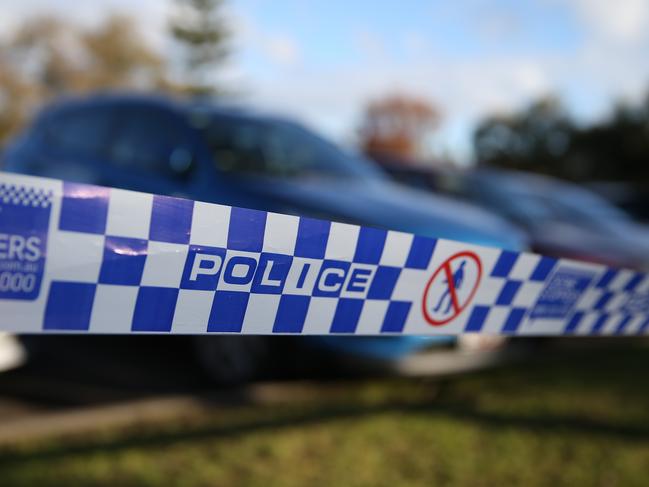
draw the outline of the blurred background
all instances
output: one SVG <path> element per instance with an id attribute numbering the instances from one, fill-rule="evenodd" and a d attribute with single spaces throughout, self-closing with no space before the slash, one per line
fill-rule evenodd
<path id="1" fill-rule="evenodd" d="M 216 0 L 95 0 L 91 2 L 25 0 L 0 4 L 0 170 L 23 173 L 365 225 L 649 271 L 649 3 L 643 0 L 583 0 L 420 2 Z M 7 484 L 126 485 L 227 485 L 399 485 L 524 483 L 531 485 L 647 485 L 649 459 L 647 342 L 639 339 L 508 340 L 474 336 L 425 338 L 101 337 L 0 337 L 0 474 Z M 649 326 L 639 323 L 610 333 L 636 336 Z M 574 334 L 589 335 L 597 330 L 581 327 Z"/>

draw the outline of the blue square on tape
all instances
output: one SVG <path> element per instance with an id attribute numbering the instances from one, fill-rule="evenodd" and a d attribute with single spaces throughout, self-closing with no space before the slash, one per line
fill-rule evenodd
<path id="1" fill-rule="evenodd" d="M 361 227 L 359 233 L 353 261 L 355 262 L 369 264 L 378 264 L 383 251 L 387 235 L 387 230 L 365 227 Z"/>
<path id="2" fill-rule="evenodd" d="M 401 268 L 386 266 L 379 266 L 376 270 L 374 277 L 367 296 L 368 299 L 389 300 L 391 297 L 401 271 Z"/>
<path id="3" fill-rule="evenodd" d="M 503 305 L 505 306 L 510 305 L 516 296 L 517 293 L 522 284 L 522 281 L 512 280 L 507 280 L 504 285 L 501 291 L 496 300 L 496 305 Z"/>
<path id="4" fill-rule="evenodd" d="M 59 225 L 59 230 L 98 234 L 105 233 L 108 210 L 110 190 L 107 188 L 89 185 L 72 183 L 65 182 L 63 186 L 63 195 L 60 214 Z"/>
<path id="5" fill-rule="evenodd" d="M 185 244 L 189 242 L 190 236 L 194 202 L 189 200 L 156 195 L 153 199 L 149 236 L 150 240 L 172 243 Z"/>
<path id="6" fill-rule="evenodd" d="M 524 317 L 526 312 L 526 308 L 522 308 L 514 307 L 510 312 L 508 316 L 502 329 L 502 333 L 511 334 L 515 333 L 518 329 Z"/>
<path id="7" fill-rule="evenodd" d="M 96 285 L 89 283 L 69 282 L 53 281 L 50 286 L 48 298 L 45 310 L 43 328 L 46 330 L 62 330 L 79 331 L 88 330 L 95 296 Z"/>
<path id="8" fill-rule="evenodd" d="M 426 269 L 432 257 L 437 241 L 431 238 L 420 236 L 414 236 L 410 248 L 405 267 L 417 269 Z"/>
<path id="9" fill-rule="evenodd" d="M 307 258 L 320 259 L 324 258 L 330 230 L 331 223 L 327 221 L 301 217 L 299 222 L 296 242 L 294 254 L 297 257 L 303 257 Z"/>
<path id="10" fill-rule="evenodd" d="M 465 327 L 465 332 L 480 332 L 488 316 L 490 309 L 488 306 L 476 305 L 471 312 Z"/>
<path id="11" fill-rule="evenodd" d="M 595 285 L 595 287 L 600 288 L 605 288 L 612 282 L 614 278 L 618 275 L 619 271 L 615 269 L 607 269 Z"/>
<path id="12" fill-rule="evenodd" d="M 585 314 L 585 311 L 579 311 L 574 313 L 564 330 L 564 334 L 570 334 L 574 333 L 579 325 Z"/>
<path id="13" fill-rule="evenodd" d="M 638 285 L 642 282 L 645 276 L 645 274 L 641 272 L 637 272 L 627 283 L 624 287 L 625 292 L 626 291 L 631 291 L 635 290 Z"/>
<path id="14" fill-rule="evenodd" d="M 230 218 L 227 247 L 231 250 L 247 251 L 252 252 L 261 252 L 263 247 L 264 236 L 267 216 L 267 212 L 249 209 L 233 207 L 231 211 Z"/>
<path id="15" fill-rule="evenodd" d="M 278 307 L 273 328 L 273 333 L 300 333 L 303 328 L 310 303 L 310 296 L 288 295 L 282 295 Z"/>
<path id="16" fill-rule="evenodd" d="M 606 324 L 606 323 L 610 317 L 610 315 L 606 313 L 602 313 L 597 319 L 593 325 L 590 331 L 590 334 L 599 334 L 603 329 Z"/>
<path id="17" fill-rule="evenodd" d="M 558 261 L 556 259 L 544 256 L 542 256 L 530 277 L 530 281 L 544 281 L 548 276 L 554 268 Z"/>
<path id="18" fill-rule="evenodd" d="M 292 261 L 292 256 L 272 253 L 262 253 L 260 257 L 256 272 L 252 283 L 251 292 L 263 294 L 281 294 L 284 288 L 288 274 L 290 270 Z"/>
<path id="19" fill-rule="evenodd" d="M 171 331 L 173 318 L 179 290 L 175 288 L 155 287 L 150 287 L 144 286 L 139 289 L 132 321 L 132 331 L 161 332 L 167 332 Z"/>
<path id="20" fill-rule="evenodd" d="M 249 293 L 245 292 L 231 291 L 217 291 L 214 298 L 208 322 L 207 332 L 240 332 L 242 327 L 248 305 Z"/>
<path id="21" fill-rule="evenodd" d="M 99 278 L 99 283 L 103 284 L 124 285 L 136 286 L 140 284 L 143 272 L 147 254 L 148 241 L 139 239 L 119 237 L 105 237 L 104 250 L 102 263 Z"/>
<path id="22" fill-rule="evenodd" d="M 566 267 L 559 267 L 552 276 L 541 293 L 530 314 L 530 318 L 535 319 L 563 319 L 569 314 L 579 299 L 594 279 L 595 273 L 581 269 Z"/>
<path id="23" fill-rule="evenodd" d="M 503 250 L 500 255 L 491 273 L 491 277 L 507 277 L 511 271 L 519 256 L 519 253 L 511 251 Z"/>
<path id="24" fill-rule="evenodd" d="M 353 299 L 343 298 L 338 301 L 330 331 L 332 333 L 354 333 L 356 329 L 364 304 L 364 300 L 358 299 Z"/>
<path id="25" fill-rule="evenodd" d="M 222 248 L 205 246 L 190 245 L 184 267 L 180 287 L 183 289 L 206 290 L 216 290 L 225 260 L 226 253 L 226 249 Z"/>
<path id="26" fill-rule="evenodd" d="M 382 333 L 398 333 L 402 332 L 406 322 L 412 303 L 401 301 L 393 301 L 389 303 L 384 319 L 381 330 Z"/>

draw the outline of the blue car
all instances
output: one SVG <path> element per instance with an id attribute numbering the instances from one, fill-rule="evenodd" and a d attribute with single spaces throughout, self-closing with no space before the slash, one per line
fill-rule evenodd
<path id="1" fill-rule="evenodd" d="M 366 160 L 348 153 L 300 125 L 288 120 L 202 102 L 174 100 L 157 96 L 129 94 L 98 94 L 85 97 L 63 100 L 43 110 L 28 129 L 7 148 L 4 155 L 4 170 L 139 191 L 185 197 L 204 201 L 379 227 L 521 251 L 525 243 L 520 233 L 502 219 L 473 207 L 406 188 L 390 181 Z M 245 381 L 263 367 L 260 337 L 202 337 L 196 341 L 199 358 L 220 382 Z M 320 348 L 373 361 L 392 362 L 431 345 L 453 343 L 452 337 L 425 338 L 409 337 L 314 337 L 300 341 Z"/>

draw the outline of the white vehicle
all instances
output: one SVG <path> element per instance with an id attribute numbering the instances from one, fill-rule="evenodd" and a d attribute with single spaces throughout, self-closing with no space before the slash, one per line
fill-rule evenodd
<path id="1" fill-rule="evenodd" d="M 26 359 L 26 352 L 22 344 L 18 341 L 16 337 L 8 333 L 0 332 L 0 372 L 15 368 L 23 364 Z"/>

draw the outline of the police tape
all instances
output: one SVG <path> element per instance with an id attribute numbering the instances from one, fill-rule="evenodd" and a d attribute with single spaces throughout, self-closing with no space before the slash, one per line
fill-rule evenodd
<path id="1" fill-rule="evenodd" d="M 649 275 L 640 272 L 608 268 L 604 266 L 372 228 L 42 178 L 0 173 L 0 330 L 16 332 L 161 333 L 190 334 L 217 333 L 253 334 L 444 335 L 472 332 L 512 335 L 571 335 L 641 334 L 649 332 Z"/>

